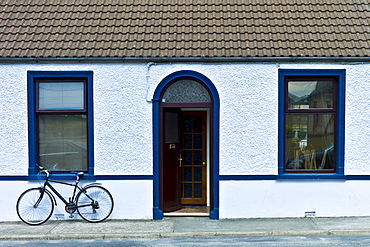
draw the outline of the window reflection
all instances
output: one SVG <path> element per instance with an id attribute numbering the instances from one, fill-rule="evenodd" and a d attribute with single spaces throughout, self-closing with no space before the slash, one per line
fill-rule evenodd
<path id="1" fill-rule="evenodd" d="M 300 169 L 313 170 L 334 169 L 334 153 L 335 149 L 334 144 L 334 114 L 295 114 L 293 115 L 286 115 L 286 169 L 291 170 Z"/>
<path id="2" fill-rule="evenodd" d="M 87 134 L 86 132 L 87 124 L 85 115 L 39 115 L 39 164 L 47 169 L 60 170 L 87 170 Z"/>
<path id="3" fill-rule="evenodd" d="M 288 81 L 288 108 L 291 109 L 333 109 L 333 81 Z"/>

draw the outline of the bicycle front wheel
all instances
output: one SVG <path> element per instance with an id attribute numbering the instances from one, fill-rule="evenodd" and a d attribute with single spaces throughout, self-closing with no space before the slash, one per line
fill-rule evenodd
<path id="1" fill-rule="evenodd" d="M 33 188 L 27 190 L 21 194 L 17 202 L 16 206 L 16 210 L 19 217 L 22 221 L 30 225 L 39 225 L 47 221 L 51 216 L 53 212 L 54 208 L 54 204 L 50 194 L 46 191 L 43 192 L 41 188 Z"/>
<path id="2" fill-rule="evenodd" d="M 76 201 L 78 214 L 86 221 L 95 223 L 103 221 L 109 217 L 113 210 L 114 203 L 112 196 L 108 190 L 100 186 L 89 186 L 83 189 L 78 195 Z"/>

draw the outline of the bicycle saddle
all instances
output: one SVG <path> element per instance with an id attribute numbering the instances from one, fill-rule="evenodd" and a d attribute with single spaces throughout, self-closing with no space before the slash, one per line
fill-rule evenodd
<path id="1" fill-rule="evenodd" d="M 76 175 L 81 178 L 82 177 L 84 176 L 84 172 L 77 172 L 71 171 L 71 173 Z"/>

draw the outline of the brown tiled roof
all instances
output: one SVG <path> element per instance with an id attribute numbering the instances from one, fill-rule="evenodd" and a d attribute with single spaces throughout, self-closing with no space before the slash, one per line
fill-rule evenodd
<path id="1" fill-rule="evenodd" d="M 190 58 L 207 57 L 211 58 L 250 57 L 367 57 L 370 53 L 370 5 L 368 0 L 241 0 L 77 0 L 0 0 L 0 58 L 112 58 L 116 57 L 127 58 Z"/>

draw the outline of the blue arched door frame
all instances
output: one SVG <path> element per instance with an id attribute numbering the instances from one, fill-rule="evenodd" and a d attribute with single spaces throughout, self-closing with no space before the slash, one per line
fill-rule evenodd
<path id="1" fill-rule="evenodd" d="M 159 84 L 156 89 L 152 100 L 153 114 L 153 219 L 158 220 L 163 218 L 163 212 L 160 208 L 160 109 L 161 97 L 163 90 L 165 90 L 167 85 L 172 82 L 172 81 L 182 77 L 193 78 L 202 82 L 209 90 L 212 100 L 213 106 L 211 110 L 212 112 L 211 117 L 212 117 L 211 121 L 213 125 L 211 129 L 213 138 L 211 145 L 212 151 L 213 169 L 212 189 L 211 193 L 213 193 L 212 200 L 213 208 L 210 213 L 210 219 L 219 219 L 219 116 L 220 104 L 218 92 L 212 81 L 202 74 L 191 70 L 181 70 L 173 73 L 164 78 Z"/>

